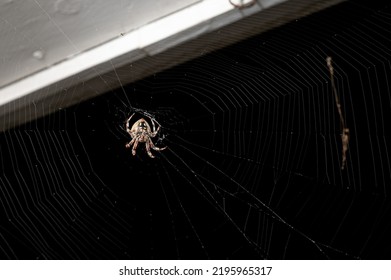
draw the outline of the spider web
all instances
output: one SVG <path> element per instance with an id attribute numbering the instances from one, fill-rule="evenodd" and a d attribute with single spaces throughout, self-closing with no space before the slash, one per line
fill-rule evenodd
<path id="1" fill-rule="evenodd" d="M 391 71 L 389 45 L 391 18 L 390 7 L 375 3 L 347 2 L 316 14 L 170 69 L 46 117 L 3 133 L 0 138 L 1 165 L 0 184 L 0 255 L 5 258 L 92 259 L 200 259 L 260 259 L 389 258 L 390 180 L 391 172 L 389 154 L 391 105 L 389 79 Z M 161 152 L 152 151 L 157 159 L 149 159 L 141 142 L 134 158 L 125 146 L 130 139 L 125 130 L 125 120 L 135 112 L 134 121 L 142 117 L 156 119 L 162 127 L 157 137 L 152 139 L 157 147 L 169 147 Z M 326 59 L 329 55 L 333 60 L 335 83 L 350 136 L 345 169 L 341 169 L 342 149 L 340 119 L 331 86 Z M 131 64 L 128 70 L 100 76 L 105 81 L 116 80 L 132 73 Z"/>

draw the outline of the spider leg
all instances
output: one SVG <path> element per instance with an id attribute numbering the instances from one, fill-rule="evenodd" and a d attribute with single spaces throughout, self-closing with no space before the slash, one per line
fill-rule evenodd
<path id="1" fill-rule="evenodd" d="M 161 151 L 167 148 L 168 147 L 159 148 L 154 145 L 151 139 L 149 139 L 150 145 L 151 146 L 153 150 L 160 151 Z"/>
<path id="2" fill-rule="evenodd" d="M 148 153 L 149 157 L 154 158 L 156 157 L 151 153 L 150 148 L 150 141 L 146 141 L 146 147 L 147 155 Z"/>
<path id="3" fill-rule="evenodd" d="M 156 128 L 155 130 L 155 125 L 154 120 L 150 117 L 149 117 L 152 123 L 153 128 L 153 132 L 155 132 Z"/>
<path id="4" fill-rule="evenodd" d="M 129 127 L 129 122 L 131 119 L 135 114 L 134 112 L 127 120 L 126 123 L 126 130 L 130 135 L 131 131 Z"/>
<path id="5" fill-rule="evenodd" d="M 136 140 L 134 142 L 134 144 L 132 150 L 132 155 L 135 156 L 136 155 L 136 151 L 139 141 L 139 137 L 135 138 Z"/>
<path id="6" fill-rule="evenodd" d="M 134 138 L 130 141 L 130 142 L 125 145 L 126 148 L 130 148 L 130 147 L 135 141 L 136 137 Z"/>
<path id="7" fill-rule="evenodd" d="M 160 129 L 160 127 L 159 123 L 158 123 L 153 119 L 150 117 L 149 117 L 151 121 L 152 125 L 152 131 L 150 135 L 150 137 L 155 137 Z M 156 122 L 158 126 L 156 130 L 155 123 Z"/>

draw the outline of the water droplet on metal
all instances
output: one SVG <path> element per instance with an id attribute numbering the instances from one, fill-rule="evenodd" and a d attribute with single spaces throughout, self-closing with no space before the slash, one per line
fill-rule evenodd
<path id="1" fill-rule="evenodd" d="M 43 59 L 44 55 L 43 51 L 39 50 L 38 50 L 33 53 L 33 57 L 36 59 L 41 60 Z"/>

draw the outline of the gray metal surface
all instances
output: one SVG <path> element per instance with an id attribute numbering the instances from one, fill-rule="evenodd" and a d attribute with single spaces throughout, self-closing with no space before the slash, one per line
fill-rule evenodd
<path id="1" fill-rule="evenodd" d="M 6 1 L 1 0 L 0 8 L 0 87 L 22 78 L 89 49 L 120 36 L 148 23 L 172 13 L 200 0 L 117 0 L 113 1 L 99 0 L 10 0 Z"/>

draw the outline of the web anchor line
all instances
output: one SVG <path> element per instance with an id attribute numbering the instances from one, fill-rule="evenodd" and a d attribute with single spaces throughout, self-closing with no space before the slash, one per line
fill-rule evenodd
<path id="1" fill-rule="evenodd" d="M 331 56 L 326 58 L 327 65 L 329 69 L 330 77 L 332 88 L 332 90 L 334 94 L 336 105 L 339 114 L 340 120 L 341 131 L 342 149 L 342 157 L 341 170 L 344 170 L 346 163 L 346 154 L 348 149 L 349 141 L 349 134 L 350 132 L 348 127 L 346 127 L 346 123 L 342 112 L 340 100 L 338 95 L 337 92 L 334 80 L 334 69 L 332 65 L 332 60 Z"/>

